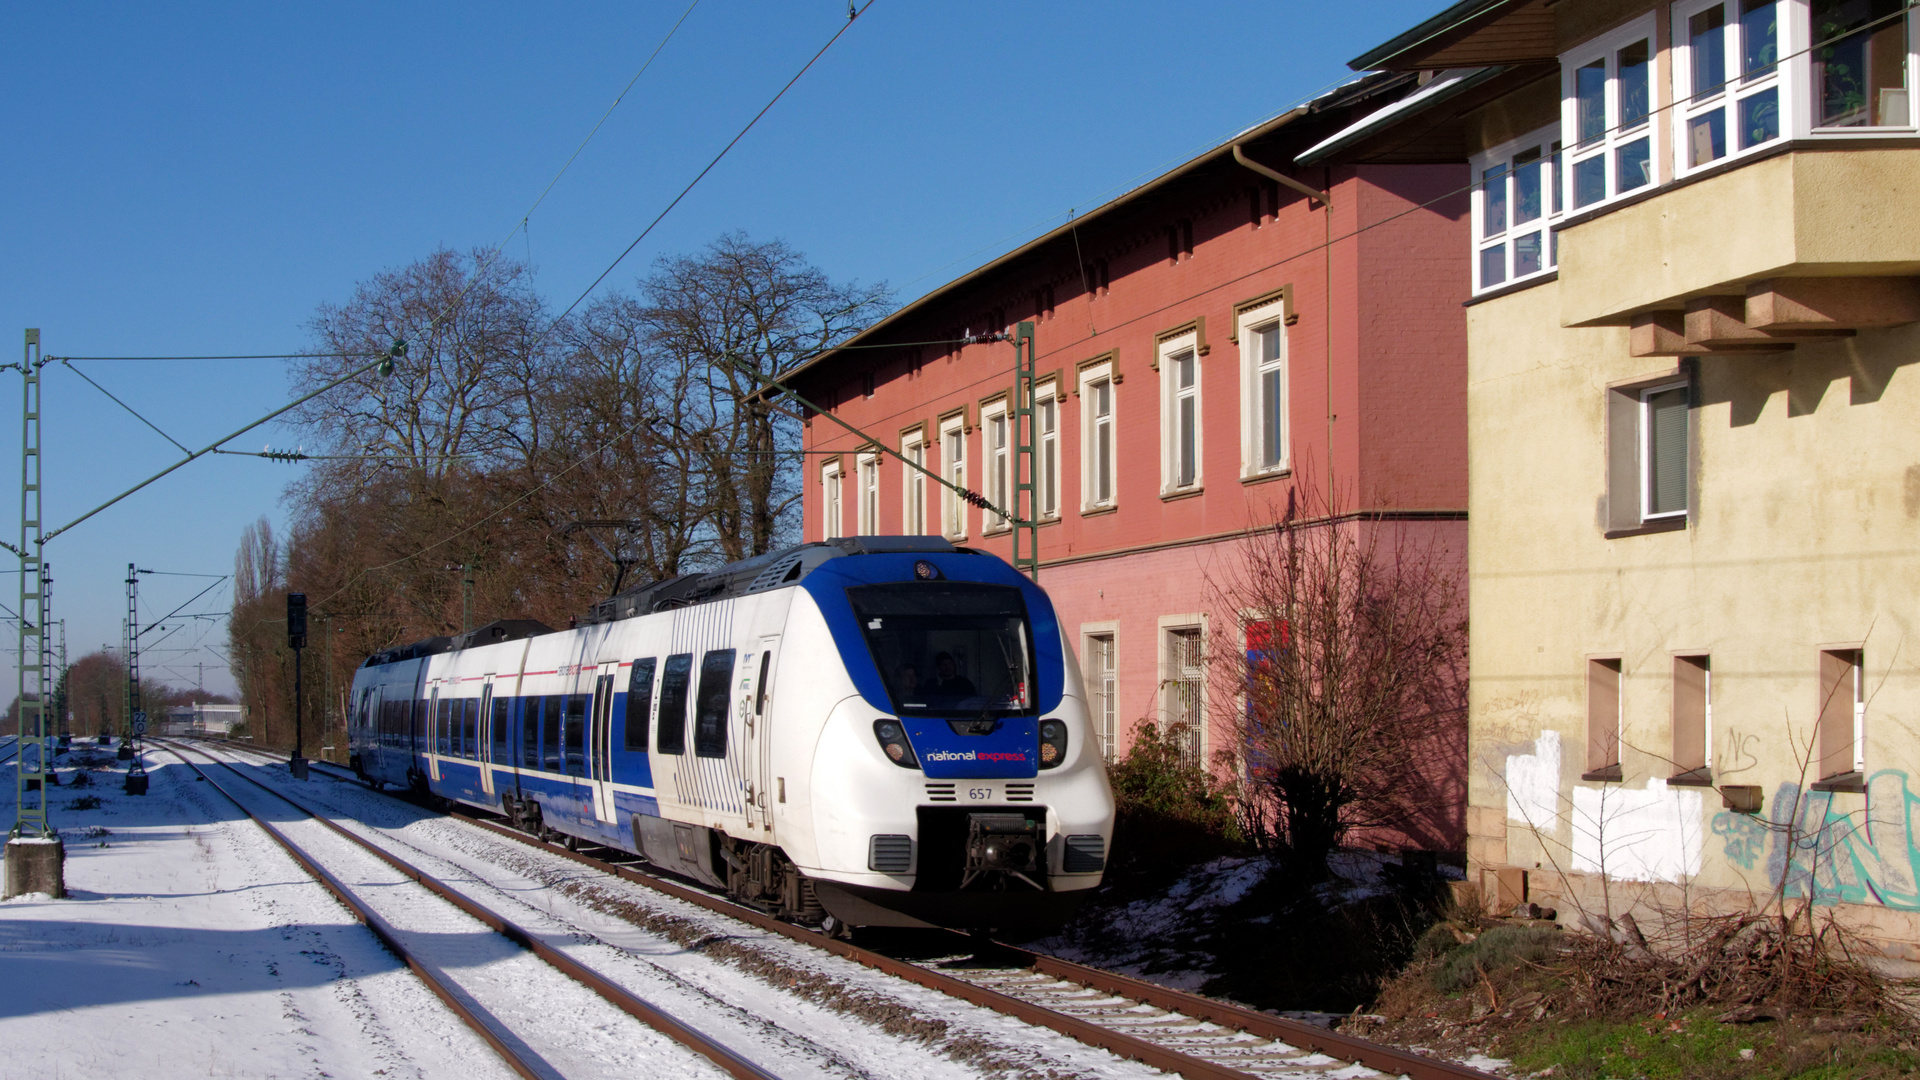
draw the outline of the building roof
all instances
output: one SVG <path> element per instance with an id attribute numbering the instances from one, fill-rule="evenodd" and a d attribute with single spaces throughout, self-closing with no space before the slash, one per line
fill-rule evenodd
<path id="1" fill-rule="evenodd" d="M 1496 77 L 1508 70 L 1504 65 L 1495 67 L 1451 69 L 1441 72 L 1417 91 L 1363 118 L 1296 156 L 1295 163 L 1304 166 L 1322 162 L 1370 137 Z"/>
<path id="2" fill-rule="evenodd" d="M 1555 17 L 1550 5 L 1559 0 L 1463 0 L 1349 62 L 1354 70 L 1405 70 L 1449 68 L 1547 60 L 1556 56 Z"/>
<path id="3" fill-rule="evenodd" d="M 1231 160 L 1233 148 L 1292 134 L 1289 129 L 1309 118 L 1322 116 L 1332 110 L 1363 105 L 1370 100 L 1413 85 L 1413 76 L 1402 73 L 1368 73 L 1266 121 L 1249 128 L 1167 172 L 1137 186 L 1094 209 L 994 259 L 913 300 L 840 345 L 797 364 L 778 376 L 783 382 L 814 370 L 856 348 L 867 349 L 889 332 L 969 286 L 1016 265 L 1061 242 L 1071 243 L 1076 229 L 1081 232 L 1124 209 L 1140 203 L 1215 164 Z M 1324 128 L 1317 126 L 1302 133 L 1307 136 Z"/>

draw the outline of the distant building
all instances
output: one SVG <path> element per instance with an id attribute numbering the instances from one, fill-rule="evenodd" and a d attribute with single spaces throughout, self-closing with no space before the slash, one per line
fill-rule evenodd
<path id="1" fill-rule="evenodd" d="M 804 536 L 811 540 L 859 534 L 930 534 L 1009 557 L 1010 525 L 880 452 L 883 446 L 1003 508 L 1013 501 L 1012 345 L 955 343 L 1032 320 L 1037 336 L 1034 497 L 1042 582 L 1055 601 L 1069 639 L 1075 641 L 1097 732 L 1110 759 L 1124 753 L 1139 720 L 1188 723 L 1191 759 L 1210 762 L 1223 730 L 1210 722 L 1202 654 L 1221 630 L 1245 643 L 1240 613 L 1209 613 L 1206 580 L 1239 560 L 1245 530 L 1282 517 L 1297 480 L 1310 473 L 1323 491 L 1330 471 L 1352 506 L 1438 539 L 1463 559 L 1466 535 L 1465 327 L 1460 305 L 1469 295 L 1464 155 L 1426 148 L 1297 169 L 1293 157 L 1367 115 L 1407 98 L 1421 82 L 1412 74 L 1369 75 L 1249 131 L 922 297 L 789 376 L 802 396 L 869 435 L 871 443 L 816 415 L 805 426 Z M 1403 842 L 1457 851 L 1464 845 L 1464 777 L 1438 781 L 1452 791 Z"/>
<path id="2" fill-rule="evenodd" d="M 1471 535 L 1470 865 L 1509 902 L 1530 895 L 1557 909 L 1763 903 L 1771 894 L 1828 907 L 1894 957 L 1920 962 L 1920 662 L 1920 166 L 1920 14 L 1896 0 L 1467 0 L 1353 62 L 1355 67 L 1436 73 L 1429 84 L 1499 80 L 1503 93 L 1437 100 L 1381 118 L 1354 137 L 1406 141 L 1460 129 L 1475 183 L 1472 237 L 1457 240 L 1453 258 L 1474 277 L 1467 317 Z"/>
<path id="3" fill-rule="evenodd" d="M 242 706 L 238 704 L 216 704 L 209 703 L 169 707 L 166 716 L 167 734 L 200 734 L 222 736 L 228 735 L 242 720 Z"/>

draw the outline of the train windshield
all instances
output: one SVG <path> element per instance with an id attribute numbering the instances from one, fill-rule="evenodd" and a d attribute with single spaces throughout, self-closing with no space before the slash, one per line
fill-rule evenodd
<path id="1" fill-rule="evenodd" d="M 1016 588 L 949 582 L 924 582 L 855 587 L 846 590 L 897 714 L 970 717 L 1006 715 L 1033 711 L 1037 697 L 1029 619 L 1021 595 Z"/>

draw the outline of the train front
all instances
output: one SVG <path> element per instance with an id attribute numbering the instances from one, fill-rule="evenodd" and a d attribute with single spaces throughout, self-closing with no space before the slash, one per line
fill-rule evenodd
<path id="1" fill-rule="evenodd" d="M 960 551 L 947 554 L 880 554 L 831 560 L 803 580 L 843 672 L 804 671 L 809 684 L 844 683 L 815 744 L 811 782 L 814 865 L 807 868 L 824 909 L 847 925 L 937 925 L 963 928 L 1040 929 L 1061 924 L 1100 881 L 1112 833 L 1115 809 L 1099 747 L 1093 736 L 1078 669 L 1046 594 L 996 556 Z"/>

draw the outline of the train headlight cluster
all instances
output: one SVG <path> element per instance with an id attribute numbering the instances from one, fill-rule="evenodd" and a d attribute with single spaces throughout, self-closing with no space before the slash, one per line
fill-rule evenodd
<path id="1" fill-rule="evenodd" d="M 875 735 L 888 758 L 896 764 L 906 768 L 918 768 L 918 762 L 910 743 L 900 722 L 890 719 L 881 719 L 874 722 Z"/>
<path id="2" fill-rule="evenodd" d="M 1038 768 L 1045 769 L 1056 767 L 1065 760 L 1068 744 L 1067 726 L 1063 721 L 1055 719 L 1042 720 L 1039 726 L 1039 739 Z"/>

